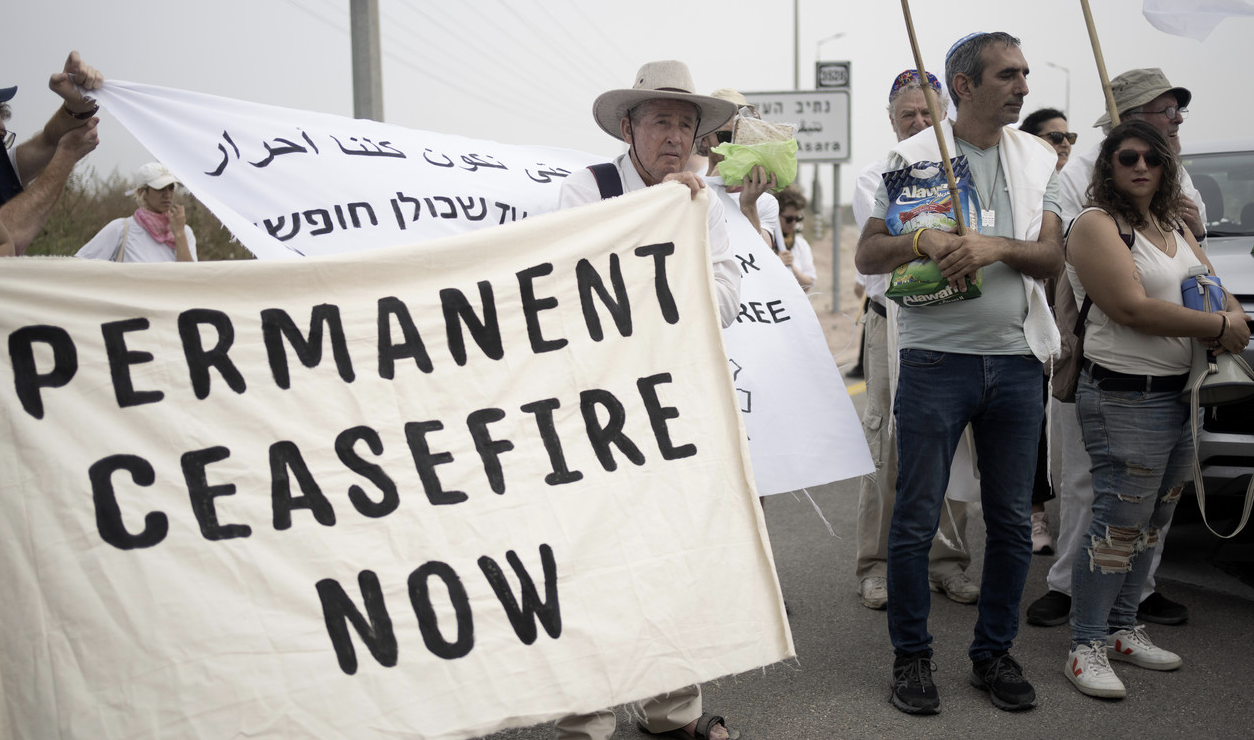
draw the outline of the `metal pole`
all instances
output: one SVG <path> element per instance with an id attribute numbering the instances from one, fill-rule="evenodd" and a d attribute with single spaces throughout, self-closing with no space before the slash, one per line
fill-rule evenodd
<path id="1" fill-rule="evenodd" d="M 831 313 L 840 313 L 841 295 L 841 251 L 840 237 L 841 229 L 840 206 L 840 164 L 836 162 L 833 166 L 833 205 L 831 222 L 832 226 L 832 304 Z"/>
<path id="2" fill-rule="evenodd" d="M 380 32 L 378 0 L 351 0 L 350 11 L 350 28 L 353 83 L 354 118 L 383 121 L 383 105 Z"/>

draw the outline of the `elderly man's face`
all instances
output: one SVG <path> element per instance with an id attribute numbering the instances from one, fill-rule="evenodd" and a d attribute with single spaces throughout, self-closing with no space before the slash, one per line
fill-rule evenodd
<path id="1" fill-rule="evenodd" d="M 900 93 L 893 102 L 891 118 L 891 123 L 898 142 L 908 138 L 932 125 L 931 117 L 926 102 L 925 95 L 922 89 L 910 88 Z"/>
<path id="2" fill-rule="evenodd" d="M 1174 93 L 1168 92 L 1161 95 L 1139 107 L 1136 112 L 1129 113 L 1159 129 L 1167 139 L 1173 151 L 1179 156 L 1181 150 L 1181 145 L 1178 135 L 1178 129 L 1184 118 L 1178 109 L 1178 99 Z M 1168 116 L 1168 108 L 1172 115 Z"/>
<path id="3" fill-rule="evenodd" d="M 696 106 L 691 103 L 677 100 L 660 99 L 645 102 L 637 110 L 635 123 L 629 118 L 621 119 L 621 132 L 624 140 L 631 146 L 633 163 L 646 185 L 654 185 L 661 181 L 666 175 L 683 171 L 692 150 L 698 119 Z"/>

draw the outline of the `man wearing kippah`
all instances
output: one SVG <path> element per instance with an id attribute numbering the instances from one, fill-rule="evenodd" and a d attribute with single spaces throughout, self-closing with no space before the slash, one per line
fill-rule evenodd
<path id="1" fill-rule="evenodd" d="M 868 311 L 864 317 L 865 346 L 866 404 L 863 414 L 863 428 L 876 465 L 875 473 L 862 477 L 859 494 L 855 574 L 859 578 L 859 603 L 870 609 L 885 609 L 887 602 L 887 543 L 894 499 L 897 468 L 896 438 L 888 419 L 891 409 L 890 355 L 886 293 L 888 274 L 865 276 Z M 975 604 L 980 588 L 965 573 L 971 558 L 964 545 L 968 507 L 965 502 L 949 500 L 929 554 L 928 572 L 932 588 L 959 603 Z M 889 122 L 899 142 L 933 126 L 918 70 L 907 69 L 893 81 L 888 98 Z M 860 172 L 852 202 L 854 219 L 860 231 L 870 217 L 887 162 L 881 158 Z M 935 91 L 940 115 L 945 116 L 949 102 L 941 96 L 940 82 L 930 73 L 926 73 L 927 84 Z"/>
<path id="2" fill-rule="evenodd" d="M 1039 432 L 1044 412 L 1041 385 L 1043 364 L 1058 353 L 1059 337 L 1046 301 L 1043 281 L 1061 271 L 1063 259 L 1055 166 L 1057 155 L 1046 142 L 1008 125 L 1017 121 L 1027 92 L 1028 66 L 1016 38 L 1004 33 L 977 33 L 955 42 L 946 57 L 946 83 L 958 111 L 955 122 L 941 121 L 949 154 L 966 157 L 978 201 L 975 221 L 962 236 L 932 228 L 893 235 L 885 220 L 890 205 L 885 185 L 877 193 L 875 207 L 859 241 L 855 265 L 864 274 L 887 273 L 922 256 L 934 261 L 951 287 L 961 292 L 982 272 L 981 294 L 975 298 L 936 305 L 903 306 L 899 313 L 900 365 L 894 411 L 899 467 L 888 549 L 888 630 L 894 650 L 891 704 L 909 714 L 933 714 L 940 710 L 928 623 L 930 607 L 928 556 L 939 521 L 953 457 L 965 428 L 971 425 L 980 471 L 980 496 L 987 533 L 975 635 L 967 651 L 972 667 L 968 680 L 1003 711 L 1034 707 L 1036 693 L 1009 652 L 1017 635 L 1020 600 L 1031 559 L 1030 506 Z M 941 150 L 933 131 L 924 131 L 898 144 L 890 154 L 889 169 L 941 162 Z"/>
<path id="3" fill-rule="evenodd" d="M 1061 451 L 1061 472 L 1058 476 L 1060 508 L 1058 547 L 1059 556 L 1047 574 L 1048 592 L 1030 604 L 1026 613 L 1028 623 L 1039 626 L 1056 626 L 1068 622 L 1071 606 L 1071 574 L 1077 548 L 1092 519 L 1093 493 L 1090 458 L 1084 446 L 1073 404 L 1063 404 L 1055 400 L 1056 405 L 1051 415 L 1055 448 Z M 1122 120 L 1134 118 L 1150 123 L 1162 132 L 1178 157 L 1181 148 L 1178 131 L 1187 114 L 1192 95 L 1187 88 L 1172 86 L 1160 68 L 1132 69 L 1115 77 L 1110 82 L 1116 109 Z M 1188 619 L 1188 608 L 1156 592 L 1154 575 L 1160 563 L 1170 521 L 1162 530 L 1152 560 L 1150 573 L 1144 585 L 1137 617 L 1142 621 L 1171 625 L 1183 623 Z M 1085 195 L 1101 145 L 1099 140 L 1089 151 L 1071 158 L 1060 174 L 1062 216 L 1065 224 L 1079 214 L 1086 201 Z M 1186 226 L 1204 248 L 1207 222 L 1206 205 L 1186 170 L 1182 165 L 1179 169 L 1183 200 L 1181 214 Z M 1093 124 L 1106 134 L 1113 128 L 1110 116 L 1107 112 Z"/>

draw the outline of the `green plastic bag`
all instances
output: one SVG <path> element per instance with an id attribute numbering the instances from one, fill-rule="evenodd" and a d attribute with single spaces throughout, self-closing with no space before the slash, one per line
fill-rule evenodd
<path id="1" fill-rule="evenodd" d="M 776 177 L 777 186 L 774 191 L 780 191 L 796 180 L 797 172 L 797 163 L 796 154 L 798 147 L 796 139 L 791 139 L 786 141 L 775 141 L 746 145 L 728 143 L 720 144 L 710 150 L 725 157 L 717 166 L 718 172 L 727 187 L 732 188 L 741 186 L 746 176 L 757 166 L 763 166 L 769 174 L 773 173 Z"/>
<path id="2" fill-rule="evenodd" d="M 966 291 L 959 291 L 949 285 L 947 280 L 943 277 L 937 263 L 931 259 L 923 258 L 900 265 L 891 273 L 886 296 L 904 306 L 912 307 L 938 305 L 975 298 L 981 296 L 982 280 L 982 268 L 978 270 L 974 281 L 968 280 Z"/>

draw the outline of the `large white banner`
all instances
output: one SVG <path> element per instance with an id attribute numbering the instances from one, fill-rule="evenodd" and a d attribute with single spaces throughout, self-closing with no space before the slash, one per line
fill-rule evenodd
<path id="1" fill-rule="evenodd" d="M 414 242 L 511 222 L 555 209 L 562 180 L 572 171 L 601 160 L 591 155 L 563 149 L 516 146 L 416 130 L 376 122 L 282 108 L 126 82 L 110 81 L 97 93 L 102 103 L 260 258 L 339 253 Z M 860 424 L 810 305 L 793 278 L 755 233 L 733 230 L 732 243 L 743 272 L 740 317 L 725 338 L 750 437 L 758 492 L 763 495 L 785 492 L 869 473 L 874 469 Z M 724 204 L 728 215 L 739 215 L 738 206 Z"/>
<path id="2" fill-rule="evenodd" d="M 8 348 L 0 367 L 0 669 L 7 715 L 0 734 L 20 738 L 463 738 L 609 706 L 778 661 L 793 654 L 710 290 L 711 277 L 705 242 L 705 203 L 680 186 L 664 186 L 592 206 L 424 244 L 294 261 L 140 264 L 29 258 L 0 263 L 0 328 Z"/>

